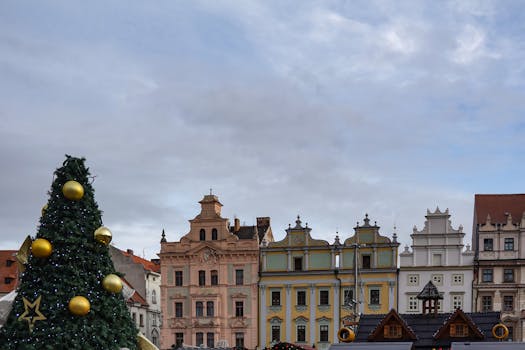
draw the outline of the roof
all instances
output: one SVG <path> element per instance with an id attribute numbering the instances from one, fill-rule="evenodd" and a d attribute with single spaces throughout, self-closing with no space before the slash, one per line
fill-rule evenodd
<path id="1" fill-rule="evenodd" d="M 17 261 L 15 256 L 17 252 L 16 250 L 0 250 L 0 294 L 6 294 L 10 292 L 16 288 L 18 280 L 18 266 Z M 6 278 L 11 278 L 10 283 L 6 283 Z M 10 261 L 10 263 L 7 262 Z"/>
<path id="2" fill-rule="evenodd" d="M 134 255 L 132 251 L 123 251 L 115 247 L 118 250 L 125 256 L 127 257 L 131 257 L 134 263 L 143 265 L 144 269 L 158 273 L 160 273 L 160 265 L 153 262 Z"/>
<path id="3" fill-rule="evenodd" d="M 235 226 L 231 226 L 230 229 L 231 232 L 239 237 L 239 239 L 253 239 L 256 234 L 259 236 L 259 242 L 262 241 L 266 233 L 270 227 L 270 217 L 257 217 L 257 225 L 247 226 L 240 226 L 236 232 L 235 230 Z"/>
<path id="4" fill-rule="evenodd" d="M 525 343 L 521 342 L 485 342 L 481 343 L 477 342 L 478 343 L 468 342 L 453 342 L 451 348 L 454 350 L 489 350 L 496 349 L 521 350 L 525 349 Z"/>
<path id="5" fill-rule="evenodd" d="M 440 313 L 436 315 L 430 314 L 401 314 L 399 315 L 414 332 L 418 338 L 414 343 L 417 348 L 430 348 L 440 346 L 450 346 L 450 339 L 434 339 L 434 336 L 451 317 L 454 314 L 448 313 Z M 464 313 L 480 331 L 484 335 L 484 339 L 479 341 L 497 341 L 492 335 L 492 327 L 496 324 L 500 322 L 500 312 L 485 312 L 483 313 Z M 362 315 L 360 319 L 355 342 L 366 342 L 370 334 L 376 329 L 378 325 L 386 316 L 384 313 L 379 315 Z"/>
<path id="6" fill-rule="evenodd" d="M 417 295 L 417 299 L 443 299 L 436 287 L 432 282 L 433 281 L 429 281 L 424 287 L 422 291 Z"/>
<path id="7" fill-rule="evenodd" d="M 126 301 L 127 302 L 135 303 L 139 303 L 142 307 L 143 306 L 147 307 L 148 305 L 147 301 L 141 296 L 125 278 L 121 277 L 122 281 L 130 288 L 135 291 L 134 292 Z"/>
<path id="8" fill-rule="evenodd" d="M 412 342 L 380 342 L 360 343 L 354 342 L 352 343 L 335 343 L 330 346 L 329 350 L 380 350 L 384 349 L 393 350 L 412 350 Z"/>
<path id="9" fill-rule="evenodd" d="M 514 224 L 521 222 L 521 219 L 525 210 L 525 194 L 475 194 L 474 213 L 474 226 L 485 223 L 488 215 L 490 215 L 492 223 L 501 223 L 505 224 L 507 221 L 507 213 L 512 215 L 512 220 Z"/>

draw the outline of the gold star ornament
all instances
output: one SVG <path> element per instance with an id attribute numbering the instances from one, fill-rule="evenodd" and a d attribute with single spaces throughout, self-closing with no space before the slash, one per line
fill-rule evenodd
<path id="1" fill-rule="evenodd" d="M 46 317 L 40 312 L 39 307 L 40 309 L 41 296 L 37 296 L 39 297 L 33 302 L 31 302 L 23 296 L 23 301 L 25 310 L 18 319 L 20 321 L 26 320 L 29 325 L 29 331 L 32 333 L 34 325 L 36 321 L 46 320 Z"/>

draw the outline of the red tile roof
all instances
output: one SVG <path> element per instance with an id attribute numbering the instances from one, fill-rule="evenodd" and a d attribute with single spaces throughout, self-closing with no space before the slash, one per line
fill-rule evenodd
<path id="1" fill-rule="evenodd" d="M 148 306 L 148 304 L 146 300 L 135 290 L 135 291 L 133 294 L 126 302 L 137 303 L 141 304 L 143 306 Z M 129 288 L 134 289 L 132 285 L 124 278 L 121 278 L 122 280 Z"/>
<path id="2" fill-rule="evenodd" d="M 16 250 L 0 250 L 0 294 L 6 294 L 10 292 L 16 288 L 18 281 L 18 265 L 15 256 L 17 252 Z M 6 278 L 11 278 L 12 280 L 7 285 Z"/>
<path id="3" fill-rule="evenodd" d="M 500 223 L 505 224 L 507 221 L 507 214 L 512 214 L 512 222 L 515 224 L 521 222 L 521 219 L 525 210 L 525 194 L 475 194 L 474 213 L 474 227 L 478 224 L 484 224 L 486 221 L 487 215 L 490 215 L 492 223 Z"/>
<path id="4" fill-rule="evenodd" d="M 123 255 L 129 257 L 131 257 L 134 262 L 138 264 L 142 264 L 145 269 L 148 270 L 158 273 L 160 273 L 160 265 L 153 262 L 139 257 L 133 254 L 132 251 L 130 252 L 120 250 Z"/>

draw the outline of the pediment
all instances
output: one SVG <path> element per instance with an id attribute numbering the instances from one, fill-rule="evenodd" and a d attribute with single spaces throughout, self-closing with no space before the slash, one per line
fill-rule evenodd
<path id="1" fill-rule="evenodd" d="M 273 316 L 275 317 L 272 317 L 268 320 L 270 324 L 281 324 L 283 321 L 283 319 L 277 316 Z"/>
<path id="2" fill-rule="evenodd" d="M 308 318 L 306 318 L 302 316 L 299 316 L 294 319 L 294 322 L 299 323 L 306 323 L 308 322 Z"/>

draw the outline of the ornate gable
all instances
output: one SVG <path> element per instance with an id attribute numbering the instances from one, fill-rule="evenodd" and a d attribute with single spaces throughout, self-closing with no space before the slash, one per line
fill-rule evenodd
<path id="1" fill-rule="evenodd" d="M 415 333 L 401 317 L 395 309 L 391 309 L 389 313 L 385 316 L 377 326 L 370 334 L 368 337 L 368 341 L 379 341 L 395 339 L 396 340 L 417 340 L 417 337 Z"/>
<path id="2" fill-rule="evenodd" d="M 304 228 L 301 224 L 302 223 L 299 216 L 297 218 L 295 227 L 289 227 L 286 231 L 286 236 L 283 240 L 275 242 L 269 242 L 268 245 L 269 248 L 280 247 L 298 247 L 317 246 L 315 247 L 324 246 L 329 246 L 328 242 L 324 240 L 313 239 L 310 234 L 311 230 L 312 229 L 308 227 L 308 223 Z"/>
<path id="3" fill-rule="evenodd" d="M 483 333 L 479 328 L 461 309 L 457 309 L 444 323 L 436 332 L 433 336 L 434 339 L 459 338 L 467 338 L 471 339 L 475 338 L 480 339 L 484 339 L 485 337 Z"/>

